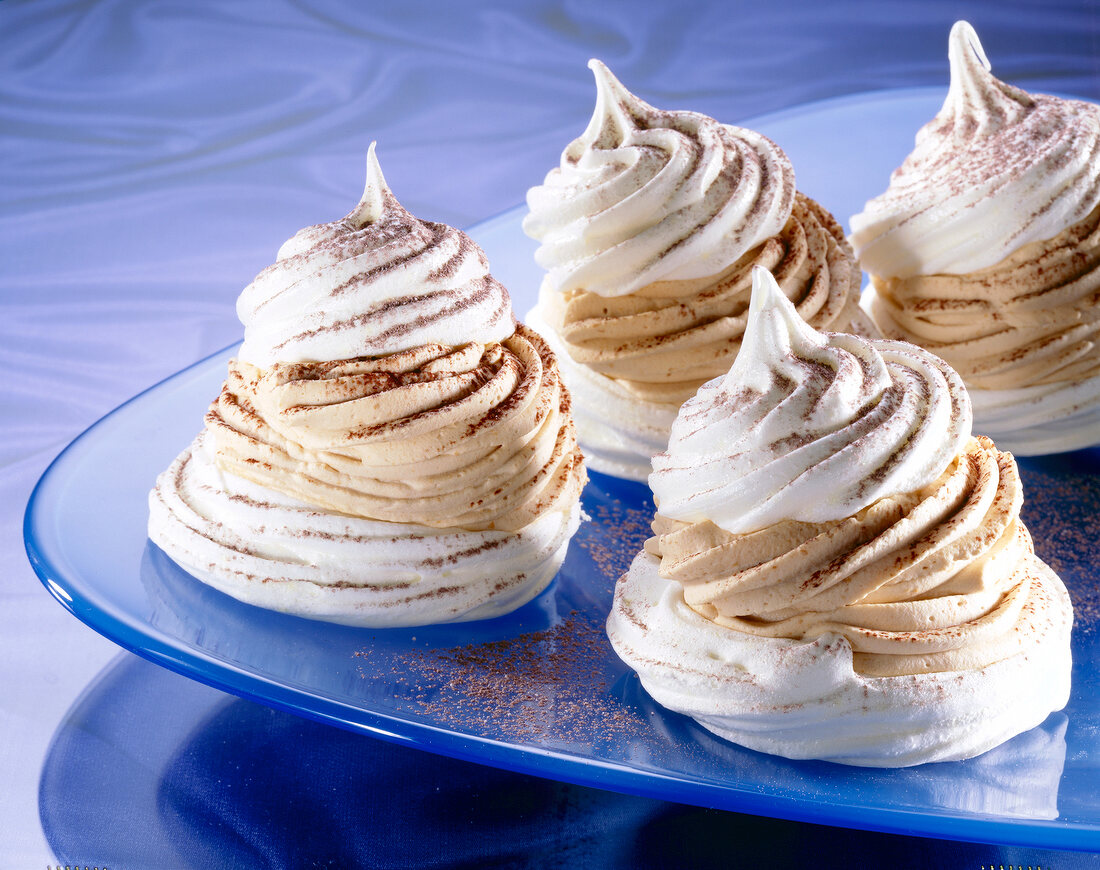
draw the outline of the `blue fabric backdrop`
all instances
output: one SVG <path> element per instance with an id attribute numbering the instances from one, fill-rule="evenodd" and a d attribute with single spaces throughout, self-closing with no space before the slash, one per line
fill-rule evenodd
<path id="1" fill-rule="evenodd" d="M 21 537 L 22 507 L 45 464 L 79 431 L 129 396 L 240 336 L 233 308 L 237 293 L 297 228 L 342 214 L 361 187 L 365 147 L 376 138 L 387 178 L 406 206 L 420 216 L 466 226 L 517 204 L 587 122 L 594 96 L 586 59 L 600 56 L 632 89 L 662 106 L 697 109 L 731 122 L 838 94 L 945 83 L 947 29 L 960 16 L 975 23 L 999 76 L 1026 87 L 1100 100 L 1100 8 L 1092 2 L 780 2 L 535 0 L 455 3 L 427 2 L 100 0 L 7 0 L 0 7 L 0 599 L 0 867 L 104 864 L 110 868 L 372 866 L 923 866 L 1098 866 L 1099 857 L 871 834 L 708 811 L 513 775 L 363 738 L 219 694 L 123 653 L 85 628 L 49 598 L 26 563 Z"/>

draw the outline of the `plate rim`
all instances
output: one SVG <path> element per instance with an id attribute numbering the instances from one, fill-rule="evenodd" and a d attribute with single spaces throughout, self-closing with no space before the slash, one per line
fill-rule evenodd
<path id="1" fill-rule="evenodd" d="M 816 824 L 936 838 L 1088 852 L 1100 850 L 1100 823 L 998 817 L 987 814 L 960 815 L 958 811 L 874 806 L 851 801 L 829 802 L 739 789 L 736 783 L 725 785 L 694 781 L 561 751 L 456 732 L 439 726 L 355 706 L 326 695 L 311 694 L 175 642 L 158 627 L 113 615 L 97 604 L 96 587 L 76 582 L 43 551 L 36 534 L 36 519 L 47 511 L 54 488 L 59 485 L 76 452 L 104 426 L 140 400 L 228 356 L 241 342 L 236 340 L 133 395 L 81 431 L 50 461 L 30 492 L 22 523 L 24 545 L 31 567 L 49 593 L 78 620 L 123 649 L 181 675 L 230 694 L 370 736 L 456 758 L 559 781 L 700 806 Z M 746 126 L 768 125 L 844 105 L 914 98 L 926 99 L 946 92 L 946 87 L 929 86 L 850 93 L 789 107 L 737 122 Z M 472 225 L 467 231 L 473 234 L 497 227 L 525 208 L 521 202 Z M 568 772 L 546 770 L 545 758 L 563 761 Z M 662 792 L 661 784 L 676 783 L 677 797 Z M 313 699 L 312 707 L 295 703 L 293 699 Z"/>

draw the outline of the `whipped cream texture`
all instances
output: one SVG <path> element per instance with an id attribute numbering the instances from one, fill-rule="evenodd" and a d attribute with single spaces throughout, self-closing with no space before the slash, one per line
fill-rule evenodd
<path id="1" fill-rule="evenodd" d="M 636 671 L 644 688 L 660 705 L 691 717 L 718 736 L 754 750 L 797 759 L 819 759 L 865 767 L 898 767 L 971 758 L 1035 727 L 1067 703 L 1070 686 L 1070 603 L 1063 584 L 1046 565 L 1034 557 L 1020 569 L 1019 582 L 1026 585 L 1028 601 L 1011 629 L 1018 650 L 997 661 L 978 667 L 895 676 L 868 676 L 856 672 L 851 644 L 836 631 L 800 639 L 751 635 L 731 629 L 701 615 L 684 601 L 681 584 L 661 577 L 657 558 L 643 551 L 618 584 L 606 629 L 617 654 Z"/>
<path id="2" fill-rule="evenodd" d="M 1001 390 L 970 389 L 976 424 L 980 424 L 981 431 L 1018 456 L 1044 455 L 1076 450 L 1100 444 L 1100 375 L 1085 380 Z"/>
<path id="3" fill-rule="evenodd" d="M 374 519 L 444 528 L 519 530 L 542 513 L 566 509 L 579 496 L 578 453 L 567 398 L 548 348 L 535 333 L 522 326 L 503 342 L 485 346 L 471 342 L 458 348 L 430 345 L 376 359 L 257 368 L 239 360 L 231 361 L 226 385 L 205 418 L 222 468 L 327 510 Z"/>
<path id="4" fill-rule="evenodd" d="M 239 358 L 262 368 L 276 363 L 331 361 L 394 353 L 427 344 L 455 345 L 500 341 L 512 333 L 514 324 L 507 290 L 491 276 L 484 252 L 465 234 L 452 227 L 415 218 L 403 208 L 386 185 L 372 144 L 368 153 L 366 186 L 360 203 L 343 219 L 302 229 L 280 248 L 275 263 L 262 271 L 240 294 L 236 309 L 246 331 Z"/>
<path id="5" fill-rule="evenodd" d="M 196 578 L 241 601 L 274 610 L 335 623 L 374 627 L 411 626 L 489 618 L 512 611 L 537 595 L 553 580 L 580 519 L 577 508 L 548 512 L 517 531 L 441 529 L 414 523 L 394 523 L 322 510 L 272 487 L 259 485 L 220 467 L 205 429 L 159 478 L 149 500 L 151 540 Z"/>
<path id="6" fill-rule="evenodd" d="M 247 336 L 198 437 L 158 479 L 150 497 L 149 537 L 189 573 L 243 601 L 312 618 L 369 626 L 413 625 L 484 618 L 514 609 L 540 593 L 555 575 L 580 519 L 579 495 L 586 478 L 566 392 L 553 353 L 537 334 L 514 321 L 507 291 L 491 277 L 481 249 L 456 229 L 413 219 L 386 187 L 371 146 L 364 199 L 348 218 L 299 232 L 240 298 Z"/>
<path id="7" fill-rule="evenodd" d="M 865 270 L 877 276 L 903 278 L 919 274 L 966 274 L 994 265 L 1025 244 L 1051 239 L 1100 206 L 1100 107 L 1084 102 L 1028 93 L 995 78 L 973 27 L 963 20 L 954 24 L 949 38 L 950 88 L 941 111 L 917 133 L 914 150 L 893 174 L 887 191 L 868 202 L 862 212 L 851 218 L 851 241 Z"/>
<path id="8" fill-rule="evenodd" d="M 564 150 L 560 164 L 526 197 L 530 211 L 524 222 L 525 233 L 541 242 L 535 259 L 547 272 L 546 285 L 558 291 L 581 290 L 607 297 L 627 295 L 653 282 L 707 277 L 722 272 L 753 248 L 782 229 L 790 213 L 795 191 L 793 170 L 783 150 L 758 132 L 722 124 L 697 112 L 657 110 L 628 91 L 600 61 L 591 60 L 597 88 L 596 109 L 585 132 Z"/>
<path id="9" fill-rule="evenodd" d="M 727 376 L 707 383 L 682 408 L 672 427 L 667 451 L 654 457 L 650 483 L 663 516 L 685 521 L 710 520 L 730 533 L 750 532 L 783 520 L 818 522 L 851 516 L 886 495 L 920 489 L 938 479 L 970 435 L 971 415 L 969 400 L 959 377 L 940 359 L 910 344 L 817 332 L 803 320 L 764 268 L 753 271 L 753 294 L 742 348 Z"/>
<path id="10" fill-rule="evenodd" d="M 535 259 L 548 270 L 541 285 L 538 305 L 527 317 L 554 347 L 573 395 L 578 428 L 589 466 L 603 472 L 644 481 L 649 476 L 651 456 L 666 447 L 669 427 L 681 403 L 708 380 L 726 373 L 736 356 L 745 325 L 754 266 L 767 267 L 802 316 L 817 327 L 871 334 L 874 328 L 858 306 L 861 272 L 840 225 L 824 207 L 794 189 L 794 173 L 782 149 L 761 135 L 693 112 L 656 110 L 625 89 L 600 62 L 591 62 L 597 85 L 597 107 L 586 132 L 565 149 L 559 165 L 529 195 L 525 231 L 542 242 Z"/>
<path id="11" fill-rule="evenodd" d="M 727 378 L 707 385 L 680 410 L 667 453 L 655 457 L 651 482 L 658 508 L 651 538 L 617 585 L 607 628 L 612 645 L 657 702 L 744 746 L 793 758 L 818 758 L 863 766 L 900 766 L 973 757 L 1037 725 L 1069 699 L 1071 608 L 1067 591 L 1055 573 L 1035 556 L 1030 535 L 1019 517 L 1024 494 L 1015 461 L 984 436 L 970 437 L 969 404 L 957 374 L 930 353 L 900 342 L 820 334 L 807 327 L 762 269 L 757 274 L 742 352 Z"/>
<path id="12" fill-rule="evenodd" d="M 544 319 L 542 306 L 538 306 L 525 316 L 525 323 L 541 334 L 554 352 L 564 381 L 568 386 L 572 401 L 571 408 L 588 468 L 626 479 L 645 481 L 652 471 L 651 457 L 667 447 L 669 432 L 679 406 L 676 402 L 651 398 L 639 394 L 630 381 L 607 376 L 573 359 L 568 345 L 553 326 Z"/>

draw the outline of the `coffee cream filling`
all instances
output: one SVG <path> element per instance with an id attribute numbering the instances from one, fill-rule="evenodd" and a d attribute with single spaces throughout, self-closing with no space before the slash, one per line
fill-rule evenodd
<path id="1" fill-rule="evenodd" d="M 1027 244 L 992 267 L 962 275 L 937 274 L 898 278 L 872 277 L 871 314 L 885 335 L 918 344 L 944 358 L 963 378 L 969 388 L 999 390 L 1082 381 L 1100 374 L 1100 206 L 1084 219 L 1048 241 Z"/>
<path id="2" fill-rule="evenodd" d="M 232 361 L 224 388 L 205 418 L 218 465 L 231 473 L 327 511 L 390 522 L 470 530 L 519 530 L 547 511 L 569 511 L 586 481 L 568 401 L 551 352 L 535 333 L 521 326 L 503 342 L 452 347 L 430 344 L 382 357 L 331 362 L 276 364 L 264 370 L 240 360 Z"/>
<path id="3" fill-rule="evenodd" d="M 772 272 L 784 293 L 794 302 L 801 316 L 819 329 L 870 334 L 874 331 L 858 306 L 861 273 L 835 219 L 815 201 L 797 193 L 792 213 L 781 233 L 765 241 L 718 275 L 700 279 L 656 282 L 628 295 L 607 297 L 581 290 L 560 293 L 544 285 L 540 298 L 541 317 L 554 329 L 572 360 L 610 378 L 641 400 L 679 404 L 695 393 L 701 384 L 728 371 L 738 351 L 746 322 L 752 282 L 752 267 L 760 264 Z"/>
<path id="4" fill-rule="evenodd" d="M 1019 518 L 1023 490 L 1012 455 L 999 452 L 988 438 L 974 436 L 938 480 L 917 492 L 881 499 L 851 517 L 823 523 L 783 522 L 741 536 L 728 533 L 710 522 L 683 523 L 658 515 L 646 549 L 660 559 L 660 576 L 681 583 L 685 602 L 700 615 L 735 632 L 764 637 L 810 640 L 832 632 L 845 637 L 853 649 L 853 669 L 864 676 L 892 676 L 978 669 L 1022 651 L 1028 643 L 1023 616 L 1052 608 L 1028 569 L 1033 551 L 1030 536 Z"/>

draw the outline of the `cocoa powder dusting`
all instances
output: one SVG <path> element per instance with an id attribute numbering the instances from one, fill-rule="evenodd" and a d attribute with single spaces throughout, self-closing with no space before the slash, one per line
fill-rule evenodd
<path id="1" fill-rule="evenodd" d="M 578 535 L 573 541 L 591 557 L 599 575 L 604 580 L 609 595 L 619 577 L 626 573 L 633 559 L 643 548 L 646 540 L 652 535 L 653 505 L 648 499 L 637 507 L 625 505 L 621 500 L 613 498 L 606 502 L 584 505 L 594 522 L 605 528 L 614 528 L 615 535 Z"/>
<path id="2" fill-rule="evenodd" d="M 352 654 L 360 678 L 365 681 L 380 680 L 400 710 L 457 732 L 517 742 L 534 742 L 567 750 L 598 744 L 620 746 L 651 733 L 650 713 L 624 695 L 620 681 L 628 670 L 613 653 L 604 627 L 616 581 L 651 535 L 652 500 L 632 492 L 618 498 L 616 484 L 605 489 L 594 483 L 585 490 L 584 509 L 591 519 L 582 523 L 571 545 L 574 549 L 556 582 L 557 613 L 547 626 L 536 617 L 537 628 L 524 632 L 522 621 L 515 635 L 481 634 L 480 639 L 454 644 L 464 633 L 445 630 L 443 643 L 430 640 L 437 630 L 430 627 L 392 648 L 384 637 L 363 645 Z M 467 637 L 479 638 L 476 622 Z"/>
<path id="3" fill-rule="evenodd" d="M 622 484 L 601 487 L 598 474 L 585 492 L 584 507 L 590 519 L 581 525 L 555 595 L 562 616 L 552 617 L 549 625 L 502 638 L 436 645 L 415 639 L 394 649 L 367 644 L 353 653 L 359 676 L 366 682 L 380 677 L 398 709 L 455 732 L 570 751 L 598 744 L 621 746 L 653 735 L 653 711 L 634 696 L 645 697 L 611 649 L 604 626 L 615 584 L 652 533 L 653 502 L 642 486 L 626 490 Z M 1095 633 L 1100 622 L 1100 585 L 1094 581 L 1095 565 L 1100 563 L 1100 457 L 1085 453 L 1018 461 L 1026 498 L 1021 516 L 1033 535 L 1036 553 L 1062 577 L 1071 595 L 1075 613 L 1074 636 L 1079 638 Z M 567 579 L 570 560 L 588 564 Z"/>
<path id="4" fill-rule="evenodd" d="M 1020 515 L 1031 534 L 1036 554 L 1060 576 L 1069 592 L 1074 612 L 1074 636 L 1094 635 L 1100 625 L 1100 585 L 1095 576 L 1100 561 L 1100 459 L 1094 450 L 1058 456 L 1018 459 L 1025 500 Z"/>
<path id="5" fill-rule="evenodd" d="M 420 711 L 450 728 L 520 740 L 529 739 L 589 743 L 595 741 L 623 739 L 645 724 L 639 715 L 613 698 L 603 665 L 607 643 L 602 626 L 574 612 L 556 626 L 502 640 L 447 649 L 418 651 L 397 655 L 396 664 L 417 678 L 418 684 L 410 699 Z"/>

